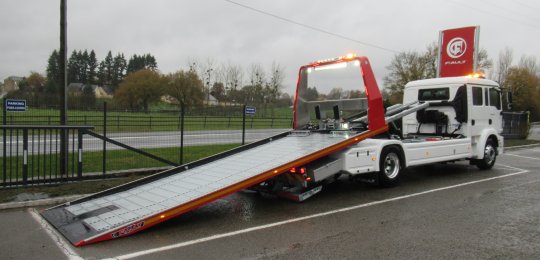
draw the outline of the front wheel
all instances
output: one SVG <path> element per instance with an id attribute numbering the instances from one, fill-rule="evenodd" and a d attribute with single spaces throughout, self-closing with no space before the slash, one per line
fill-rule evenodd
<path id="1" fill-rule="evenodd" d="M 383 187 L 390 187 L 395 185 L 399 182 L 401 167 L 400 161 L 399 150 L 395 148 L 391 147 L 389 148 L 384 148 L 381 154 L 380 161 L 380 169 L 378 173 L 378 184 Z"/>
<path id="2" fill-rule="evenodd" d="M 487 140 L 487 141 L 485 146 L 483 159 L 479 159 L 476 163 L 476 165 L 478 168 L 483 170 L 490 169 L 494 166 L 496 160 L 497 154 L 496 148 L 492 139 Z"/>

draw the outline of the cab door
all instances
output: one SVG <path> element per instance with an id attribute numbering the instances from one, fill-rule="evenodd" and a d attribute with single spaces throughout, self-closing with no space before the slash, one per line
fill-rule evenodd
<path id="1" fill-rule="evenodd" d="M 489 114 L 488 125 L 496 129 L 497 133 L 501 133 L 503 128 L 502 123 L 502 118 L 501 114 L 502 112 L 502 108 L 501 91 L 495 88 L 491 87 L 485 88 L 488 101 L 488 108 Z"/>

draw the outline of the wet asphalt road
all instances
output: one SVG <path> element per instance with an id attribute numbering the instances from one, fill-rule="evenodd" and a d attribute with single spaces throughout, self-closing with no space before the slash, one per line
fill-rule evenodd
<path id="1" fill-rule="evenodd" d="M 344 179 L 325 187 L 321 193 L 302 203 L 296 203 L 280 199 L 262 197 L 248 193 L 237 193 L 157 226 L 128 237 L 72 249 L 76 254 L 86 259 L 118 258 L 155 259 L 322 259 L 344 258 L 348 259 L 399 258 L 540 258 L 540 147 L 510 151 L 500 157 L 494 169 L 489 171 L 480 171 L 466 163 L 427 166 L 410 168 L 405 174 L 399 187 L 380 189 L 364 183 L 352 183 Z M 0 244 L 0 259 L 62 259 L 63 253 L 26 210 L 0 211 L 0 226 L 3 240 Z M 211 237 L 218 234 L 227 234 L 219 238 Z"/>

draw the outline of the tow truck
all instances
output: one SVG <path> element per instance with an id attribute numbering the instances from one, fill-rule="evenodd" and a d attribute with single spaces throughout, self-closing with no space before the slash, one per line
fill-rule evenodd
<path id="1" fill-rule="evenodd" d="M 384 108 L 382 97 L 368 58 L 351 54 L 332 59 L 316 61 L 300 67 L 294 103 L 294 125 L 292 130 L 197 161 L 176 167 L 129 183 L 42 211 L 41 215 L 68 240 L 77 246 L 128 236 L 238 191 L 248 189 L 276 195 L 298 201 L 303 201 L 320 192 L 326 184 L 334 181 L 347 174 L 350 179 L 367 178 L 382 186 L 396 186 L 405 167 L 433 163 L 466 160 L 482 169 L 490 169 L 503 149 L 501 110 L 501 91 L 498 85 L 490 80 L 468 77 L 440 78 L 410 82 L 405 86 L 403 103 Z M 401 128 L 395 123 L 402 120 Z"/>

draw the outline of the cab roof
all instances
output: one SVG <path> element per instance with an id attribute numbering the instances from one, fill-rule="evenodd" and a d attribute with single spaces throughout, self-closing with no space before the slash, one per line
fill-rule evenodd
<path id="1" fill-rule="evenodd" d="M 463 77 L 447 77 L 443 78 L 437 78 L 420 80 L 412 81 L 406 84 L 405 88 L 411 87 L 430 86 L 444 85 L 457 84 L 468 84 L 485 85 L 490 86 L 499 87 L 498 83 L 491 80 L 479 78 Z"/>

